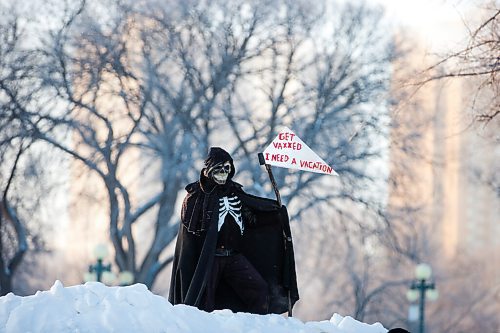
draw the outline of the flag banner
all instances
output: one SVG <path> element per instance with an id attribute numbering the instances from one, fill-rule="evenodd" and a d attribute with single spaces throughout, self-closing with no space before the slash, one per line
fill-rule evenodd
<path id="1" fill-rule="evenodd" d="M 332 175 L 338 175 L 332 167 L 331 167 L 305 144 L 295 133 L 288 128 L 286 126 L 263 152 L 263 153 L 266 164 L 281 167 Z"/>

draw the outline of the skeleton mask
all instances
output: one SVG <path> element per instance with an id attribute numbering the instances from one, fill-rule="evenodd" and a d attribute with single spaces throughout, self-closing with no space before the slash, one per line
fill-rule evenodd
<path id="1" fill-rule="evenodd" d="M 229 175 L 231 171 L 231 164 L 229 161 L 225 161 L 227 162 L 220 163 L 216 165 L 208 170 L 208 176 L 214 180 L 217 184 L 221 185 L 225 184 Z"/>

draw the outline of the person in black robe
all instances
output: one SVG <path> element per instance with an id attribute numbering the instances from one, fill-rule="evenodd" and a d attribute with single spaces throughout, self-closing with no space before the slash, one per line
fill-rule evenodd
<path id="1" fill-rule="evenodd" d="M 185 304 L 195 306 L 202 310 L 229 309 L 235 312 L 247 312 L 260 314 L 289 312 L 299 297 L 297 287 L 292 239 L 290 233 L 288 214 L 285 206 L 279 206 L 275 200 L 250 195 L 243 191 L 242 186 L 232 180 L 235 173 L 233 161 L 229 153 L 218 147 L 212 147 L 204 163 L 205 167 L 201 171 L 199 180 L 186 186 L 187 195 L 184 200 L 181 213 L 181 222 L 177 239 L 173 263 L 169 299 L 172 304 Z"/>

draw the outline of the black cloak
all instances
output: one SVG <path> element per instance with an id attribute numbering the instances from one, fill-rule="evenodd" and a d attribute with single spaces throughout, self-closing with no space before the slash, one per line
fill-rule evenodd
<path id="1" fill-rule="evenodd" d="M 228 194 L 236 194 L 242 203 L 244 230 L 242 240 L 241 251 L 260 273 L 269 286 L 269 313 L 283 313 L 289 310 L 299 298 L 296 279 L 293 245 L 290 231 L 288 214 L 285 206 L 278 207 L 277 201 L 251 195 L 244 192 L 241 185 L 231 180 L 234 173 L 234 167 L 229 154 L 219 148 L 224 154 L 215 161 L 230 160 L 233 168 L 225 185 L 210 188 L 207 184 L 208 179 L 203 168 L 199 181 L 186 186 L 187 194 L 184 200 L 173 263 L 169 299 L 172 304 L 185 304 L 202 308 L 206 285 L 211 274 L 218 234 L 217 226 L 218 210 L 218 198 Z M 246 307 L 233 290 L 222 281 L 217 288 L 215 309 L 229 309 L 235 312 L 247 312 Z M 214 164 L 214 159 L 210 160 L 211 154 L 204 164 L 208 167 Z"/>

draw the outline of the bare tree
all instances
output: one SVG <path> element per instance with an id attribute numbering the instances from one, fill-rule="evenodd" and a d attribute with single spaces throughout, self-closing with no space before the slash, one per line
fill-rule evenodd
<path id="1" fill-rule="evenodd" d="M 15 272 L 22 260 L 24 255 L 27 250 L 27 233 L 24 225 L 20 220 L 14 208 L 10 205 L 8 197 L 8 192 L 15 174 L 20 156 L 22 152 L 22 147 L 15 158 L 14 164 L 11 171 L 5 188 L 2 192 L 3 196 L 1 201 L 0 228 L 1 232 L 0 243 L 0 249 L 2 254 L 0 257 L 0 295 L 5 295 L 12 291 L 12 279 Z"/>
<path id="2" fill-rule="evenodd" d="M 114 13 L 103 18 L 95 2 L 70 3 L 74 7 L 63 14 L 63 19 L 37 47 L 36 81 L 44 92 L 42 98 L 26 84 L 23 88 L 32 92 L 33 103 L 26 103 L 13 94 L 12 101 L 22 106 L 14 117 L 23 121 L 26 138 L 46 143 L 65 153 L 87 173 L 92 174 L 104 188 L 109 234 L 115 250 L 115 262 L 119 269 L 133 271 L 136 281 L 152 286 L 159 272 L 172 261 L 165 248 L 174 240 L 178 226 L 176 206 L 182 185 L 198 178 L 199 163 L 211 145 L 222 145 L 231 150 L 236 160 L 240 178 L 260 195 L 271 195 L 271 189 L 255 158 L 284 125 L 289 126 L 340 174 L 340 178 L 322 178 L 317 174 L 276 169 L 276 176 L 293 219 L 297 221 L 316 210 L 330 217 L 309 221 L 307 227 L 296 223 L 297 233 L 304 232 L 304 237 L 325 237 L 315 242 L 322 250 L 306 247 L 298 253 L 300 266 L 312 256 L 319 267 L 316 273 L 322 276 L 325 290 L 348 285 L 357 298 L 348 308 L 359 318 L 364 318 L 374 299 L 401 281 L 397 278 L 386 284 L 377 282 L 383 275 L 369 277 L 372 261 L 368 244 L 378 247 L 392 227 L 384 215 L 384 183 L 387 177 L 376 166 L 387 150 L 389 120 L 387 106 L 390 84 L 390 67 L 395 55 L 384 26 L 381 11 L 362 5 L 348 5 L 331 8 L 323 2 L 313 6 L 305 2 L 263 2 L 251 5 L 245 1 L 176 2 L 136 4 L 125 2 L 107 3 Z M 136 227 L 149 221 L 154 225 L 151 241 L 145 244 L 137 241 Z M 135 184 L 125 171 L 132 155 L 143 171 Z M 331 286 L 332 267 L 352 268 Z M 328 264 L 331 254 L 334 250 L 340 259 L 337 266 Z M 137 191 L 137 183 L 148 191 Z M 326 300 L 333 306 L 334 295 Z"/>
<path id="3" fill-rule="evenodd" d="M 30 81 L 30 65 L 32 61 L 32 52 L 23 52 L 20 46 L 21 32 L 19 31 L 16 17 L 8 18 L 0 24 L 0 84 L 0 159 L 1 163 L 0 176 L 1 191 L 0 212 L 0 295 L 4 295 L 12 291 L 12 280 L 28 249 L 28 232 L 26 224 L 19 215 L 17 209 L 16 195 L 11 193 L 19 170 L 19 160 L 29 147 L 29 140 L 24 139 L 25 135 L 22 117 L 17 117 L 21 112 L 18 102 L 27 99 L 20 88 L 22 83 Z"/>
<path id="4" fill-rule="evenodd" d="M 500 83 L 498 78 L 500 67 L 498 56 L 500 49 L 500 9 L 497 1 L 489 1 L 481 10 L 483 19 L 476 27 L 472 28 L 467 27 L 470 35 L 467 46 L 444 57 L 439 61 L 424 71 L 426 78 L 418 84 L 424 84 L 429 81 L 458 78 L 464 78 L 470 81 L 476 90 L 473 98 L 472 105 L 475 117 L 479 121 L 488 122 L 497 117 L 500 112 Z"/>
<path id="5" fill-rule="evenodd" d="M 237 140 L 231 145 L 238 159 L 243 159 L 241 174 L 250 175 L 257 185 L 266 182 L 263 173 L 253 161 L 257 152 L 270 142 L 282 124 L 291 125 L 306 142 L 334 165 L 345 181 L 322 184 L 316 174 L 277 172 L 279 180 L 291 185 L 284 188 L 284 199 L 293 208 L 295 218 L 319 204 L 335 204 L 340 199 L 366 207 L 379 207 L 362 193 L 361 187 L 376 182 L 375 177 L 365 170 L 364 162 L 379 157 L 384 147 L 373 144 L 375 137 L 383 137 L 382 126 L 386 120 L 383 107 L 376 106 L 376 101 L 383 103 L 389 80 L 387 67 L 392 59 L 390 43 L 372 26 L 380 23 L 381 14 L 362 6 L 345 6 L 327 29 L 328 35 L 319 34 L 330 21 L 322 14 L 323 7 L 306 9 L 306 4 L 289 2 L 251 6 L 244 2 L 232 4 L 217 2 L 207 4 L 200 2 L 191 6 L 170 3 L 160 7 L 138 9 L 125 3 L 118 3 L 115 15 L 104 22 L 85 2 L 66 15 L 60 28 L 52 32 L 44 47 L 37 50 L 41 57 L 38 77 L 52 104 L 41 109 L 25 104 L 26 125 L 32 138 L 46 142 L 67 153 L 100 178 L 106 188 L 109 206 L 110 233 L 116 252 L 116 262 L 120 268 L 134 271 L 138 280 L 151 285 L 156 275 L 170 260 L 157 261 L 163 250 L 174 238 L 177 225 L 174 206 L 180 185 L 195 177 L 193 162 L 203 156 L 211 142 L 221 143 L 218 133 L 228 133 Z M 161 162 L 161 188 L 149 198 L 133 205 L 129 190 L 118 174 L 123 156 L 134 149 Z M 137 265 L 132 225 L 154 206 L 157 210 L 155 237 L 143 262 Z M 56 136 L 70 130 L 76 146 L 71 146 Z M 245 98 L 246 89 L 253 89 L 259 105 L 250 105 Z M 309 193 L 314 183 L 316 194 Z M 111 106 L 104 105 L 103 100 L 111 101 Z"/>
<path id="6" fill-rule="evenodd" d="M 224 115 L 235 117 L 240 121 L 230 121 L 234 135 L 253 129 L 246 137 L 259 138 L 260 144 L 238 137 L 249 163 L 245 163 L 256 184 L 265 183 L 262 171 L 250 168 L 253 156 L 273 139 L 277 128 L 284 124 L 292 127 L 303 140 L 322 156 L 340 173 L 340 179 L 327 179 L 316 174 L 276 170 L 278 182 L 284 184 L 283 197 L 296 221 L 307 215 L 307 225 L 295 225 L 298 236 L 298 258 L 300 267 L 310 267 L 309 274 L 304 273 L 304 287 L 317 286 L 311 293 L 316 300 L 321 294 L 320 310 L 316 314 L 330 312 L 333 305 L 341 305 L 359 319 L 363 318 L 368 304 L 374 298 L 370 291 L 361 292 L 361 288 L 369 288 L 366 279 L 353 279 L 358 273 L 376 279 L 370 270 L 372 266 L 352 265 L 354 261 L 367 254 L 362 243 L 380 244 L 374 239 L 367 240 L 368 236 L 380 237 L 387 232 L 383 210 L 384 202 L 370 195 L 383 193 L 383 173 L 372 173 L 369 164 L 383 158 L 387 121 L 387 104 L 390 78 L 389 67 L 395 56 L 390 39 L 386 39 L 381 11 L 363 6 L 347 6 L 340 9 L 332 27 L 326 29 L 322 17 L 302 17 L 296 15 L 305 11 L 291 5 L 283 24 L 284 35 L 272 52 L 274 71 L 256 71 L 261 78 L 253 89 L 265 96 L 265 106 L 260 113 L 243 112 L 250 101 L 244 98 L 244 91 L 239 94 L 240 102 L 231 101 Z M 348 294 L 349 300 L 356 299 L 356 304 L 339 298 L 339 291 L 353 290 L 354 294 Z M 234 115 L 235 105 L 241 105 L 243 111 Z M 332 32 L 325 36 L 317 32 L 319 28 Z M 314 210 L 322 211 L 321 217 L 312 218 Z M 376 294 L 385 289 L 375 287 L 372 292 Z M 346 269 L 351 269 L 349 276 L 345 275 Z M 393 280 L 385 285 L 389 288 Z"/>
<path id="7" fill-rule="evenodd" d="M 110 237 L 115 249 L 115 261 L 120 269 L 133 271 L 137 281 L 152 285 L 158 273 L 171 261 L 172 257 L 158 258 L 174 238 L 178 227 L 177 218 L 173 216 L 180 185 L 188 180 L 186 169 L 192 168 L 193 157 L 204 155 L 206 151 L 210 117 L 210 112 L 215 106 L 215 100 L 234 70 L 246 55 L 246 49 L 261 13 L 256 11 L 244 22 L 235 22 L 245 27 L 237 37 L 227 26 L 228 22 L 222 22 L 209 40 L 205 39 L 202 24 L 209 24 L 203 18 L 203 8 L 187 12 L 180 6 L 181 19 L 173 25 L 167 18 L 170 8 L 165 8 L 164 17 L 158 14 L 134 12 L 130 7 L 118 4 L 116 16 L 104 23 L 83 3 L 65 15 L 60 29 L 52 31 L 46 47 L 36 50 L 42 57 L 39 72 L 44 91 L 49 97 L 48 106 L 30 111 L 31 105 L 25 105 L 26 126 L 32 139 L 43 141 L 61 150 L 97 177 L 107 191 Z M 130 191 L 132 187 L 120 171 L 127 162 L 124 158 L 134 150 L 161 163 L 160 177 L 161 185 L 153 194 L 136 202 Z M 136 256 L 136 246 L 132 225 L 154 208 L 156 213 L 154 238 L 141 262 Z M 222 63 L 217 60 L 219 49 L 209 49 L 215 38 L 227 43 Z M 195 56 L 201 46 L 207 50 L 207 59 L 199 62 Z M 158 40 L 170 44 L 168 48 L 158 49 Z M 70 133 L 73 144 L 60 133 Z M 140 43 L 141 48 L 134 47 L 135 42 Z M 239 20 L 235 12 L 232 20 Z"/>

